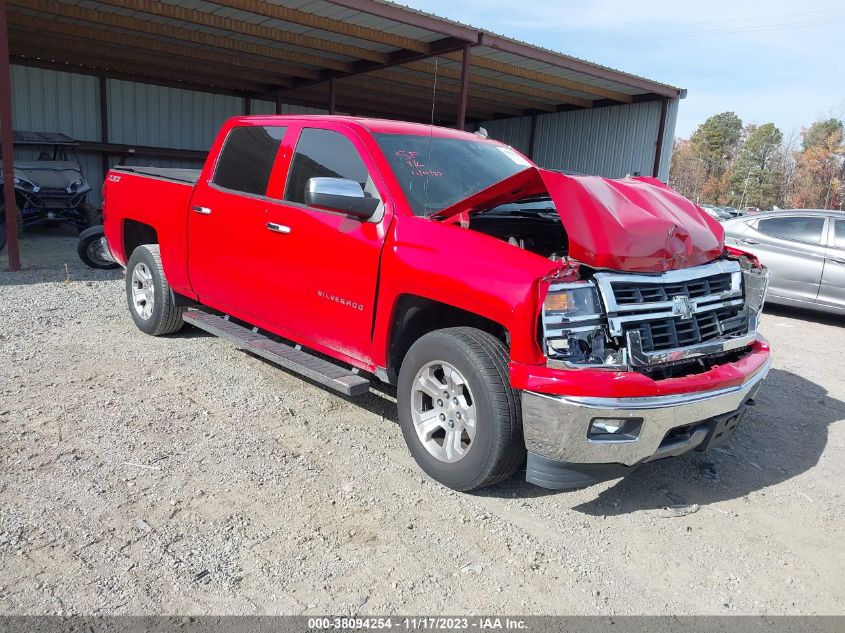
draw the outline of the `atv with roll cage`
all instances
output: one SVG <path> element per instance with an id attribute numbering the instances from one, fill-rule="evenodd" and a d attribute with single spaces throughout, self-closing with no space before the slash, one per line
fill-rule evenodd
<path id="1" fill-rule="evenodd" d="M 13 183 L 18 214 L 18 230 L 22 232 L 37 225 L 60 223 L 68 224 L 81 231 L 101 223 L 100 211 L 86 202 L 91 188 L 85 179 L 77 154 L 78 142 L 63 134 L 55 133 L 13 131 L 13 145 L 18 151 L 26 156 L 26 160 L 15 160 Z M 0 202 L 0 251 L 6 246 L 6 222 L 5 205 Z M 0 201 L 2 201 L 2 183 L 0 183 Z M 0 175 L 2 175 L 2 163 L 0 163 Z"/>

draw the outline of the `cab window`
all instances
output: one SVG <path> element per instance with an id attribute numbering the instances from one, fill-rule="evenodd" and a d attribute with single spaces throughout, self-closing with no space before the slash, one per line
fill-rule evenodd
<path id="1" fill-rule="evenodd" d="M 292 160 L 283 200 L 296 203 L 304 204 L 306 187 L 309 179 L 316 177 L 328 177 L 348 179 L 358 183 L 365 193 L 380 199 L 378 192 L 358 151 L 350 140 L 340 133 L 330 130 L 311 128 L 304 128 L 301 133 Z"/>
<path id="2" fill-rule="evenodd" d="M 257 195 L 265 195 L 271 173 L 286 127 L 274 126 L 242 126 L 233 128 L 228 134 L 218 160 L 212 182 L 217 186 L 234 191 Z"/>
<path id="3" fill-rule="evenodd" d="M 761 219 L 758 224 L 758 230 L 762 233 L 777 238 L 813 244 L 820 244 L 825 221 L 824 217 L 798 216 L 780 217 Z"/>

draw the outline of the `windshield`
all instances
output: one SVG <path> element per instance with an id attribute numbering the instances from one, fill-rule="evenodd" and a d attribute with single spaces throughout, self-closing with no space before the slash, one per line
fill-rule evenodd
<path id="1" fill-rule="evenodd" d="M 426 135 L 375 134 L 376 139 L 402 189 L 405 196 L 415 215 L 428 216 L 454 204 L 528 167 L 532 164 L 511 148 L 490 142 L 438 137 L 430 137 Z"/>

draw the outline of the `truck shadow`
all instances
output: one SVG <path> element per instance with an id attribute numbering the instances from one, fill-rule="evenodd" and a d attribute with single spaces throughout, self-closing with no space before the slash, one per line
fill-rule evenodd
<path id="1" fill-rule="evenodd" d="M 751 408 L 733 438 L 719 450 L 706 453 L 694 452 L 681 457 L 643 465 L 628 477 L 603 490 L 592 500 L 574 507 L 577 511 L 592 515 L 620 515 L 681 504 L 705 505 L 738 498 L 783 482 L 808 470 L 817 464 L 828 440 L 828 426 L 845 418 L 845 403 L 829 396 L 824 388 L 788 371 L 773 369 L 758 396 L 755 407 Z"/>

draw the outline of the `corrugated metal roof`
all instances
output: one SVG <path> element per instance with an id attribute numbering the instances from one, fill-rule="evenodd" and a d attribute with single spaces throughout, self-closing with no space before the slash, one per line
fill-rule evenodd
<path id="1" fill-rule="evenodd" d="M 636 96 L 656 98 L 677 95 L 676 88 L 500 36 L 488 31 L 380 0 L 196 0 L 153 2 L 140 0 L 17 0 L 9 6 L 13 54 L 21 58 L 43 58 L 113 71 L 231 89 L 240 84 L 246 93 L 272 95 L 276 90 L 306 86 L 332 76 L 343 77 L 381 67 L 391 67 L 403 73 L 401 64 L 433 59 L 429 55 L 438 54 L 440 67 L 454 74 L 460 70 L 460 51 L 466 45 L 472 45 L 469 82 L 477 89 L 492 88 L 491 80 L 497 82 L 503 113 L 517 94 L 525 111 L 533 100 L 541 111 L 553 104 L 586 107 L 593 101 L 629 102 Z M 117 54 L 99 64 L 90 58 L 98 53 L 98 39 L 115 46 L 113 39 L 120 34 L 195 51 L 191 60 L 169 52 L 167 60 L 143 59 L 145 51 L 126 46 L 124 70 Z M 90 29 L 93 40 L 88 51 L 65 44 L 70 38 L 50 40 L 49 34 L 62 35 L 63 24 Z M 26 35 L 27 25 L 14 18 L 24 13 L 37 21 L 51 20 L 42 41 Z M 279 70 L 266 78 L 243 70 L 246 58 L 278 64 Z M 197 48 L 228 56 L 233 63 L 204 64 L 196 56 Z M 401 105 L 384 96 L 385 110 Z M 173 64 L 180 63 L 185 72 L 175 72 Z M 470 99 L 469 116 L 476 116 Z"/>

